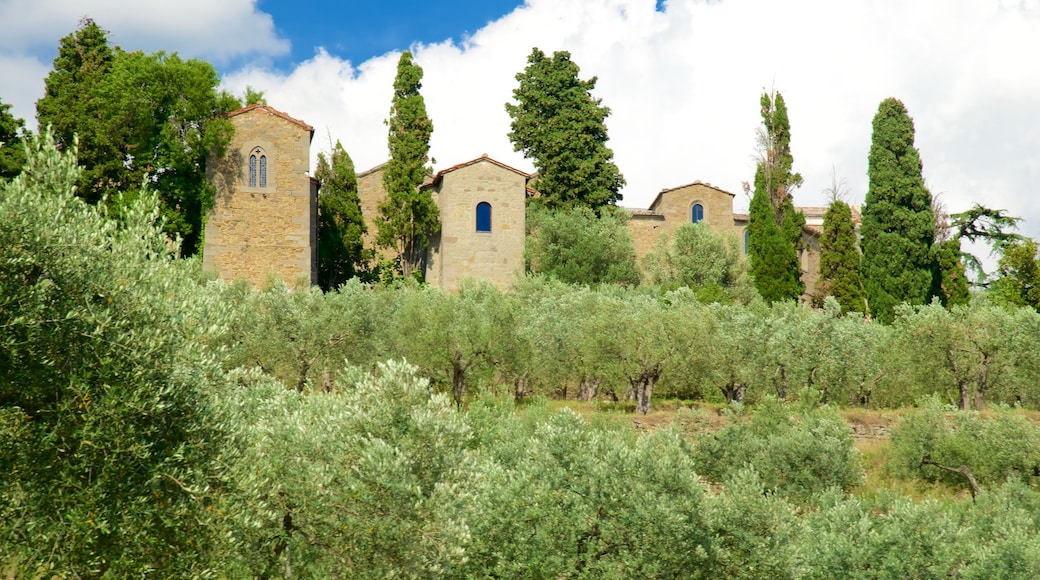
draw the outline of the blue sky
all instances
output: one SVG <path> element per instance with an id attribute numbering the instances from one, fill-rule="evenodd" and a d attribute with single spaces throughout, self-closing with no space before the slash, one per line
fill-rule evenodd
<path id="1" fill-rule="evenodd" d="M 312 156 L 339 139 L 361 170 L 386 161 L 386 119 L 399 49 L 411 48 L 425 72 L 422 91 L 434 126 L 431 148 L 436 170 L 486 155 L 526 171 L 533 168 L 508 142 L 509 119 L 504 110 L 532 48 L 569 51 L 583 78 L 598 77 L 594 95 L 612 110 L 607 124 L 615 160 L 627 180 L 622 205 L 646 208 L 659 190 L 701 180 L 734 193 L 737 211 L 747 207 L 742 185 L 753 178 L 759 95 L 765 90 L 781 91 L 789 108 L 795 169 L 806 181 L 794 194 L 797 206 L 825 206 L 833 180 L 844 181 L 847 201 L 861 204 L 868 186 L 866 173 L 872 118 L 883 98 L 900 97 L 914 118 L 926 183 L 952 213 L 980 202 L 1025 218 L 1021 232 L 1040 237 L 1040 107 L 1040 78 L 1027 56 L 1040 54 L 1040 0 L 690 0 L 499 0 L 298 2 L 257 0 L 0 0 L 0 98 L 35 127 L 33 115 L 59 39 L 76 28 L 79 18 L 87 13 L 110 32 L 111 40 L 129 50 L 170 51 L 211 61 L 222 74 L 222 88 L 241 95 L 247 85 L 265 92 L 269 104 L 316 127 Z"/>
<path id="2" fill-rule="evenodd" d="M 524 2 L 515 0 L 437 0 L 433 1 L 397 0 L 326 0 L 297 2 L 282 0 L 260 0 L 256 8 L 273 16 L 276 33 L 292 40 L 291 53 L 273 63 L 280 68 L 311 58 L 316 46 L 322 46 L 331 54 L 356 63 L 393 51 L 407 48 L 414 43 L 435 43 L 451 38 L 459 40 L 512 11 Z"/>

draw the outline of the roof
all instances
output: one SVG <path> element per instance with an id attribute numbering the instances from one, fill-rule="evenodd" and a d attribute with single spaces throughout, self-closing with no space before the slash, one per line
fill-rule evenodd
<path id="1" fill-rule="evenodd" d="M 314 128 L 301 120 L 294 118 L 268 105 L 260 103 L 247 106 L 227 113 L 225 117 L 229 118 L 247 113 L 256 110 L 260 109 L 290 122 L 308 131 L 313 135 Z"/>
<path id="2" fill-rule="evenodd" d="M 508 165 L 491 158 L 485 152 L 481 157 L 452 166 L 438 172 L 430 183 L 422 187 L 432 186 L 436 186 L 443 178 L 446 174 L 463 168 L 472 165 L 483 162 L 489 162 L 495 165 L 520 175 L 529 180 L 531 175 Z"/>
<path id="3" fill-rule="evenodd" d="M 356 174 L 356 178 L 361 178 L 382 170 L 386 166 L 388 162 L 383 162 L 365 171 Z"/>
<path id="4" fill-rule="evenodd" d="M 735 194 L 724 190 L 709 183 L 697 180 L 697 181 L 683 185 L 670 188 L 662 189 L 653 200 L 649 207 L 651 210 L 655 208 L 664 194 L 691 186 L 700 186 L 707 187 L 728 195 L 735 198 Z"/>

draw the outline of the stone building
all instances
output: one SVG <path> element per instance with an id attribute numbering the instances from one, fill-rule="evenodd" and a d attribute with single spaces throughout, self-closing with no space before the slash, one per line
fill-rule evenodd
<path id="1" fill-rule="evenodd" d="M 317 181 L 308 175 L 313 127 L 263 104 L 249 106 L 228 114 L 236 130 L 227 155 L 210 163 L 209 177 L 217 189 L 215 207 L 206 225 L 203 266 L 226 280 L 243 278 L 257 286 L 273 275 L 291 284 L 303 279 L 313 284 L 317 279 Z M 425 277 L 428 284 L 455 291 L 463 279 L 472 277 L 489 281 L 505 290 L 524 269 L 525 203 L 531 192 L 531 175 L 484 155 L 443 170 L 427 178 L 422 188 L 429 191 L 440 209 L 442 230 L 432 241 L 426 260 Z M 660 191 L 647 209 L 627 209 L 631 217 L 628 224 L 638 259 L 650 251 L 663 238 L 670 238 L 683 223 L 704 222 L 717 232 L 736 236 L 746 253 L 748 214 L 733 213 L 734 194 L 707 183 L 698 181 Z M 386 197 L 382 164 L 357 175 L 358 192 L 367 229 L 364 244 L 374 248 L 380 204 Z M 815 286 L 819 266 L 819 244 L 824 208 L 800 208 L 807 218 L 800 258 L 807 299 Z M 386 258 L 396 258 L 392 250 L 380 249 Z"/>
<path id="2" fill-rule="evenodd" d="M 525 232 L 525 203 L 530 175 L 483 155 L 479 158 L 456 165 L 441 171 L 426 181 L 422 188 L 430 192 L 439 209 L 441 218 L 441 232 L 432 240 L 426 263 L 425 278 L 429 284 L 455 291 L 463 279 L 472 277 L 486 280 L 503 289 L 511 285 L 516 275 L 524 270 L 523 255 Z M 386 196 L 383 180 L 383 164 L 358 175 L 358 191 L 367 228 L 366 245 L 374 242 L 379 215 L 378 206 Z"/>
<path id="3" fill-rule="evenodd" d="M 279 277 L 291 286 L 302 278 L 313 285 L 317 278 L 317 181 L 309 176 L 310 146 L 314 131 L 311 126 L 264 104 L 256 104 L 229 113 L 228 117 L 235 127 L 227 155 L 208 164 L 208 177 L 216 188 L 215 205 L 206 224 L 202 266 L 226 280 L 244 279 L 255 285 L 263 284 L 269 276 Z"/>

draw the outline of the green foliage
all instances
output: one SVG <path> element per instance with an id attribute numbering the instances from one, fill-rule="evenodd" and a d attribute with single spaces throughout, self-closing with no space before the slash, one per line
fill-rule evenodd
<path id="1" fill-rule="evenodd" d="M 138 191 L 119 220 L 73 196 L 79 174 L 73 149 L 60 153 L 46 131 L 42 138 L 29 137 L 30 154 L 23 173 L 0 189 L 0 441 L 0 552 L 27 571 L 43 570 L 60 577 L 130 577 L 154 574 L 181 576 L 203 573 L 212 537 L 205 516 L 223 434 L 213 423 L 206 390 L 219 383 L 217 361 L 209 347 L 219 316 L 204 322 L 214 304 L 194 289 L 194 262 L 172 260 L 154 192 Z"/>
<path id="2" fill-rule="evenodd" d="M 892 448 L 891 472 L 898 477 L 921 479 L 927 481 L 940 481 L 962 488 L 967 487 L 965 475 L 945 468 L 966 467 L 982 487 L 994 487 L 1011 478 L 1036 486 L 1040 481 L 1040 427 L 1016 411 L 1005 408 L 997 409 L 995 413 L 986 415 L 944 407 L 936 397 L 928 397 L 916 413 L 906 414 L 891 434 Z"/>
<path id="3" fill-rule="evenodd" d="M 776 92 L 775 96 L 763 94 L 761 98 L 761 111 L 764 126 L 759 135 L 760 158 L 756 168 L 754 191 L 749 207 L 748 252 L 752 277 L 760 295 L 768 302 L 797 300 L 804 291 L 801 275 L 798 251 L 801 244 L 802 229 L 805 224 L 804 216 L 793 208 L 793 190 L 802 183 L 801 175 L 792 172 L 793 158 L 790 151 L 790 128 L 783 96 Z"/>
<path id="4" fill-rule="evenodd" d="M 167 234 L 183 238 L 183 251 L 189 256 L 201 250 L 203 223 L 213 204 L 214 189 L 205 176 L 208 158 L 222 155 L 231 138 L 232 126 L 222 115 L 238 106 L 237 100 L 218 89 L 219 77 L 211 64 L 196 59 L 184 60 L 175 54 L 130 52 L 109 48 L 106 32 L 89 19 L 77 31 L 62 40 L 52 73 L 46 79 L 46 95 L 36 104 L 40 126 L 52 125 L 62 145 L 67 148 L 78 135 L 80 160 L 85 169 L 79 182 L 81 196 L 93 203 L 107 197 L 117 212 L 123 211 L 116 192 L 134 192 L 145 180 L 158 192 Z M 123 197 L 125 203 L 132 203 L 131 197 Z"/>
<path id="5" fill-rule="evenodd" d="M 850 207 L 843 201 L 835 200 L 829 207 L 824 216 L 823 232 L 820 241 L 820 277 L 817 285 L 820 296 L 833 296 L 841 306 L 842 313 L 866 311 L 864 291 L 860 274 L 860 256 Z"/>
<path id="6" fill-rule="evenodd" d="M 933 257 L 931 248 L 935 237 L 935 224 L 931 195 L 925 186 L 922 174 L 922 164 L 917 150 L 914 146 L 914 125 L 905 107 L 898 99 L 890 98 L 882 102 L 873 120 L 873 132 L 868 165 L 869 186 L 863 211 L 863 220 L 860 228 L 863 256 L 861 269 L 871 315 L 885 323 L 893 321 L 896 306 L 904 301 L 914 306 L 930 302 L 933 273 Z"/>
<path id="7" fill-rule="evenodd" d="M 320 182 L 318 205 L 318 283 L 325 291 L 333 289 L 355 277 L 366 279 L 370 278 L 369 264 L 375 256 L 373 250 L 364 248 L 363 237 L 367 230 L 361 209 L 354 164 L 338 140 L 329 159 L 322 153 L 318 153 L 318 165 L 315 176 Z"/>
<path id="8" fill-rule="evenodd" d="M 23 139 L 26 132 L 23 119 L 16 118 L 9 112 L 11 105 L 0 102 L 0 183 L 17 176 L 21 171 L 25 163 L 25 152 L 23 144 Z"/>
<path id="9" fill-rule="evenodd" d="M 404 50 L 399 60 L 394 85 L 394 94 L 388 122 L 388 142 L 390 158 L 385 167 L 383 175 L 387 196 L 379 208 L 381 219 L 378 223 L 377 244 L 396 251 L 400 262 L 401 272 L 405 278 L 416 276 L 420 279 L 424 276 L 425 256 L 431 240 L 440 230 L 439 211 L 429 191 L 419 188 L 432 170 L 429 166 L 429 141 L 433 131 L 433 123 L 427 115 L 424 99 L 420 93 L 423 69 L 412 61 L 412 53 Z"/>
<path id="10" fill-rule="evenodd" d="M 242 103 L 244 106 L 248 106 L 256 104 L 267 104 L 264 92 L 256 90 L 251 86 L 247 85 L 245 92 L 242 99 Z"/>
<path id="11" fill-rule="evenodd" d="M 997 279 L 993 284 L 991 293 L 996 301 L 1015 306 L 1028 306 L 1040 312 L 1040 261 L 1036 241 L 1029 239 L 1023 241 L 1010 243 L 1003 249 L 1003 253 L 998 263 Z"/>
<path id="12" fill-rule="evenodd" d="M 951 308 L 956 305 L 964 305 L 969 303 L 970 299 L 969 283 L 965 266 L 962 260 L 962 255 L 959 238 L 953 238 L 948 240 L 938 241 L 932 246 L 933 258 L 933 287 L 931 291 L 932 295 L 938 297 L 944 306 Z"/>
<path id="13" fill-rule="evenodd" d="M 680 226 L 675 232 L 673 239 L 661 238 L 654 249 L 643 258 L 644 282 L 670 289 L 688 287 L 707 302 L 716 296 L 727 302 L 747 303 L 751 301 L 756 293 L 749 275 L 747 262 L 743 256 L 737 239 L 733 236 L 727 237 L 712 230 L 704 223 L 688 223 Z"/>
<path id="14" fill-rule="evenodd" d="M 527 226 L 529 231 L 524 255 L 528 271 L 545 275 L 572 284 L 611 284 L 634 285 L 639 284 L 640 274 L 636 264 L 634 246 L 625 223 L 626 217 L 619 211 L 605 211 L 598 215 L 587 207 L 577 207 L 555 210 L 532 206 L 528 210 Z"/>
<path id="15" fill-rule="evenodd" d="M 803 502 L 832 487 L 847 491 L 863 479 L 858 456 L 846 423 L 833 408 L 823 407 L 792 416 L 790 409 L 773 399 L 766 399 L 749 418 L 736 414 L 732 415 L 733 422 L 715 434 L 701 436 L 693 452 L 699 474 L 715 482 L 727 482 L 748 466 L 756 471 L 764 489 L 776 492 L 796 502 Z"/>
<path id="16" fill-rule="evenodd" d="M 1004 210 L 987 208 L 977 203 L 971 208 L 963 212 L 949 215 L 951 226 L 954 230 L 954 239 L 966 239 L 973 242 L 981 240 L 987 242 L 991 247 L 991 253 L 1003 252 L 1004 248 L 1009 244 L 1023 242 L 1026 238 L 1019 234 L 1009 231 L 1017 228 L 1018 223 L 1023 219 L 1008 215 Z M 962 254 L 966 269 L 975 273 L 981 282 L 985 281 L 986 276 L 979 259 L 972 254 Z"/>
<path id="17" fill-rule="evenodd" d="M 578 78 L 579 70 L 568 51 L 556 51 L 550 59 L 539 48 L 534 48 L 529 56 L 525 70 L 515 76 L 520 85 L 512 93 L 517 104 L 508 103 L 504 106 L 512 120 L 509 137 L 516 151 L 521 151 L 526 158 L 533 159 L 537 174 L 536 188 L 541 196 L 535 200 L 552 208 L 586 207 L 596 210 L 622 200 L 620 190 L 626 182 L 613 160 L 613 152 L 605 145 L 608 139 L 605 121 L 611 111 L 592 95 L 597 79 L 582 80 Z"/>

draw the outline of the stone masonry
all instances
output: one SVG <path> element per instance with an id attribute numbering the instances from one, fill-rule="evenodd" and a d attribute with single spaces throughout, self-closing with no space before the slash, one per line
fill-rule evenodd
<path id="1" fill-rule="evenodd" d="M 317 182 L 309 176 L 310 150 L 313 128 L 307 124 L 261 103 L 229 113 L 228 117 L 234 125 L 234 135 L 226 156 L 209 164 L 208 176 L 216 189 L 215 206 L 206 224 L 203 257 L 203 269 L 215 272 L 225 280 L 244 279 L 254 285 L 264 284 L 271 275 L 291 285 L 301 280 L 314 284 L 317 278 Z M 257 159 L 250 167 L 250 157 Z"/>

